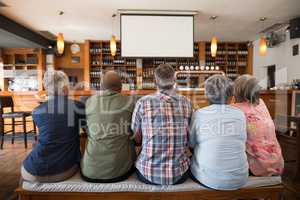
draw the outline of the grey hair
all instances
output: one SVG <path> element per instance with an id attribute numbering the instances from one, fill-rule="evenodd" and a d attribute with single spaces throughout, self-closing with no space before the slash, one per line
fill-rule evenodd
<path id="1" fill-rule="evenodd" d="M 225 76 L 221 75 L 213 75 L 205 81 L 205 93 L 207 97 L 210 104 L 227 104 L 228 99 L 233 96 L 233 84 L 231 80 Z"/>
<path id="2" fill-rule="evenodd" d="M 261 87 L 260 88 L 259 82 L 256 78 L 250 75 L 246 74 L 239 77 L 235 80 L 234 87 L 234 95 L 237 102 L 238 103 L 247 102 L 254 105 L 258 105 L 259 103 Z"/>
<path id="3" fill-rule="evenodd" d="M 69 87 L 69 81 L 67 76 L 63 71 L 49 70 L 45 72 L 43 79 L 43 84 L 49 96 L 58 95 L 63 95 L 64 89 L 65 87 Z"/>
<path id="4" fill-rule="evenodd" d="M 173 88 L 175 83 L 175 71 L 173 67 L 169 64 L 160 64 L 155 70 L 155 77 L 156 83 L 158 88 L 162 90 L 168 90 Z"/>

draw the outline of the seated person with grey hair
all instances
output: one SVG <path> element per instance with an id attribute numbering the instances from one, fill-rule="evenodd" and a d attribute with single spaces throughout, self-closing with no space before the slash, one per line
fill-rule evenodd
<path id="1" fill-rule="evenodd" d="M 130 129 L 131 118 L 134 107 L 134 101 L 132 97 L 121 95 L 122 84 L 121 79 L 117 73 L 113 71 L 107 71 L 101 81 L 102 92 L 91 97 L 86 102 L 86 111 L 88 130 L 88 136 L 85 150 L 81 164 L 81 175 L 84 180 L 90 182 L 109 183 L 122 181 L 126 179 L 134 172 L 135 150 L 134 143 Z"/>
<path id="2" fill-rule="evenodd" d="M 188 133 L 192 109 L 191 102 L 181 95 L 177 94 L 174 88 L 175 82 L 175 70 L 168 64 L 160 64 L 155 70 L 155 80 L 158 90 L 155 94 L 149 95 L 141 98 L 136 104 L 132 120 L 132 129 L 136 136 L 136 142 L 141 144 L 141 152 L 136 162 L 137 174 L 139 180 L 147 184 L 166 185 L 178 184 L 182 183 L 187 179 L 190 160 L 186 152 L 188 148 Z"/>
<path id="3" fill-rule="evenodd" d="M 205 85 L 205 93 L 209 101 L 210 105 L 204 108 L 198 110 L 194 113 L 192 118 L 190 138 L 189 139 L 191 147 L 194 148 L 194 153 L 192 158 L 191 171 L 191 175 L 193 180 L 213 189 L 222 190 L 234 190 L 240 188 L 247 182 L 248 174 L 248 167 L 247 158 L 245 150 L 246 134 L 246 120 L 243 112 L 236 108 L 229 105 L 233 95 L 233 86 L 231 82 L 227 77 L 220 75 L 215 75 L 206 80 Z"/>
<path id="4" fill-rule="evenodd" d="M 36 182 L 55 182 L 62 181 L 74 175 L 78 171 L 80 162 L 80 146 L 79 142 L 80 126 L 81 121 L 85 119 L 84 110 L 84 105 L 79 102 L 72 100 L 68 98 L 69 83 L 68 78 L 64 72 L 51 70 L 46 72 L 43 79 L 43 84 L 48 95 L 48 101 L 40 105 L 33 110 L 32 116 L 39 129 L 39 136 L 38 143 L 24 161 L 22 166 L 21 173 L 23 179 L 27 181 Z"/>
<path id="5" fill-rule="evenodd" d="M 257 79 L 250 75 L 242 75 L 235 80 L 234 89 L 235 102 L 234 106 L 242 110 L 246 116 L 247 130 L 247 135 L 246 150 L 248 158 L 249 167 L 252 174 L 258 176 L 268 176 L 279 175 L 283 172 L 284 166 L 284 162 L 280 146 L 276 138 L 275 125 L 266 106 L 264 102 L 260 97 L 260 92 L 261 88 Z"/>

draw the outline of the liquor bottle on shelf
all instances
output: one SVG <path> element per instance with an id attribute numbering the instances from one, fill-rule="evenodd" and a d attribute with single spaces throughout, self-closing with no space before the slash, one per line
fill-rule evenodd
<path id="1" fill-rule="evenodd" d="M 91 86 L 93 89 L 100 90 L 100 82 L 91 82 Z"/>
<path id="2" fill-rule="evenodd" d="M 117 59 L 113 60 L 113 63 L 116 64 L 124 64 L 125 62 L 125 60 L 121 59 Z"/>
<path id="3" fill-rule="evenodd" d="M 101 77 L 102 73 L 102 70 L 100 69 L 93 69 L 90 73 L 90 77 L 94 78 L 99 77 Z"/>
<path id="4" fill-rule="evenodd" d="M 243 50 L 239 50 L 237 51 L 238 55 L 247 55 L 248 54 L 248 50 L 244 49 Z"/>
<path id="5" fill-rule="evenodd" d="M 154 89 L 155 87 L 155 86 L 154 82 L 147 81 L 143 81 L 142 86 L 143 89 Z"/>
<path id="6" fill-rule="evenodd" d="M 98 54 L 102 52 L 102 48 L 101 50 L 100 46 L 94 46 L 90 48 L 90 54 L 93 55 Z"/>
<path id="7" fill-rule="evenodd" d="M 133 66 L 135 66 L 136 65 L 136 61 L 134 60 L 126 60 L 126 65 Z"/>
<path id="8" fill-rule="evenodd" d="M 243 61 L 239 61 L 238 60 L 237 65 L 241 67 L 246 67 L 247 65 L 247 61 L 245 60 Z"/>
<path id="9" fill-rule="evenodd" d="M 100 59 L 101 58 L 94 57 L 93 59 L 92 57 L 91 64 L 94 65 L 100 65 L 101 64 Z"/>
<path id="10" fill-rule="evenodd" d="M 154 69 L 152 68 L 145 68 L 143 71 L 143 77 L 146 78 L 150 78 L 154 77 Z"/>

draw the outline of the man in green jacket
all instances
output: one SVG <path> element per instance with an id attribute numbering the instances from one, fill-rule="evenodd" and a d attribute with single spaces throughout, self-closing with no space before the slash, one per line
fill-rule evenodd
<path id="1" fill-rule="evenodd" d="M 130 129 L 131 118 L 134 107 L 134 101 L 132 97 L 121 95 L 122 84 L 121 80 L 117 73 L 113 71 L 107 71 L 102 79 L 102 91 L 99 93 L 89 98 L 86 103 L 86 114 L 88 130 L 88 137 L 86 147 L 81 164 L 81 174 L 84 181 L 105 183 L 118 182 L 127 179 L 134 171 L 135 152 L 133 140 L 131 140 L 132 136 Z"/>

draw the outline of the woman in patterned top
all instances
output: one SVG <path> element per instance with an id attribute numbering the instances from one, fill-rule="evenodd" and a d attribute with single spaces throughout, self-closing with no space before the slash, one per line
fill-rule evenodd
<path id="1" fill-rule="evenodd" d="M 264 102 L 259 95 L 261 89 L 258 83 L 257 79 L 249 75 L 242 75 L 235 81 L 234 90 L 234 94 L 236 103 L 233 105 L 235 106 L 243 111 L 246 117 L 247 125 L 247 137 L 246 148 L 247 152 L 250 171 L 257 176 L 265 176 L 280 175 L 282 172 L 284 167 L 284 163 L 281 151 L 281 149 L 276 137 L 274 123 Z"/>

